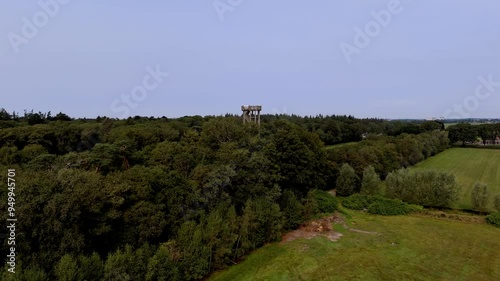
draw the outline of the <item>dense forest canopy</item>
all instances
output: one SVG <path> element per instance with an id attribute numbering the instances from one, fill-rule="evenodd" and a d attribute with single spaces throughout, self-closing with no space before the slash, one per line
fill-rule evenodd
<path id="1" fill-rule="evenodd" d="M 137 117 L 119 120 L 102 117 L 94 119 L 73 119 L 62 113 L 56 115 L 28 112 L 23 117 L 0 110 L 0 170 L 17 169 L 16 210 L 19 221 L 17 229 L 19 243 L 16 247 L 23 274 L 39 280 L 195 280 L 235 262 L 250 251 L 279 238 L 284 231 L 295 228 L 303 221 L 320 211 L 321 191 L 335 188 L 343 165 L 348 164 L 360 180 L 366 167 L 372 166 L 376 174 L 384 178 L 392 171 L 412 165 L 444 150 L 449 146 L 448 134 L 438 122 L 410 122 L 375 119 L 357 119 L 351 116 L 324 116 L 306 117 L 282 115 L 263 115 L 261 127 L 255 124 L 243 124 L 238 116 L 193 116 L 174 119 Z M 359 179 L 345 195 L 359 192 L 362 183 Z M 10 248 L 4 240 L 1 250 L 3 256 Z M 1 189 L 0 195 L 5 199 L 7 190 Z M 0 176 L 1 182 L 7 182 L 3 171 Z M 7 202 L 1 201 L 0 207 L 5 210 Z M 6 219 L 7 213 L 1 213 L 2 219 Z"/>

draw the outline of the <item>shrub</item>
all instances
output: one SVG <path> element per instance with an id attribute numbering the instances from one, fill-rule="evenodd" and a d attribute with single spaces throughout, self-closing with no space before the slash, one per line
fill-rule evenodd
<path id="1" fill-rule="evenodd" d="M 424 209 L 423 206 L 414 204 L 408 204 L 407 209 L 408 207 L 409 213 L 410 213 L 422 211 Z"/>
<path id="2" fill-rule="evenodd" d="M 343 196 L 349 196 L 353 194 L 358 191 L 358 188 L 360 180 L 356 174 L 353 168 L 348 164 L 343 164 L 340 170 L 339 176 L 336 182 L 336 190 L 338 195 Z"/>
<path id="3" fill-rule="evenodd" d="M 363 194 L 372 195 L 376 195 L 381 194 L 380 185 L 381 185 L 381 181 L 379 176 L 375 171 L 375 169 L 371 166 L 368 167 L 363 170 L 363 176 L 361 188 L 361 193 Z"/>
<path id="4" fill-rule="evenodd" d="M 411 210 L 410 205 L 407 204 L 399 200 L 378 197 L 368 208 L 368 212 L 372 214 L 385 215 L 403 215 L 408 214 Z"/>
<path id="5" fill-rule="evenodd" d="M 422 210 L 423 208 L 422 206 L 410 204 L 405 203 L 400 200 L 386 198 L 379 196 L 372 196 L 356 194 L 346 198 L 342 202 L 343 206 L 347 208 L 357 210 L 361 210 L 367 208 L 369 213 L 383 215 L 402 215 Z"/>
<path id="6" fill-rule="evenodd" d="M 338 209 L 338 203 L 337 198 L 325 191 L 321 190 L 313 190 L 309 192 L 308 196 L 309 200 L 313 201 L 315 203 L 311 204 L 316 207 L 315 208 L 314 213 L 332 213 Z"/>
<path id="7" fill-rule="evenodd" d="M 497 194 L 494 198 L 494 206 L 497 211 L 500 211 L 500 193 L 498 196 Z"/>
<path id="8" fill-rule="evenodd" d="M 457 183 L 454 175 L 447 173 L 430 170 L 418 171 L 413 171 L 406 169 L 401 169 L 389 174 L 386 180 L 386 196 L 389 198 L 402 200 L 408 203 L 436 207 L 449 207 L 458 200 L 460 192 L 460 187 Z"/>
<path id="9" fill-rule="evenodd" d="M 486 219 L 487 223 L 488 223 L 497 227 L 500 227 L 500 212 L 494 212 L 487 216 L 486 215 Z"/>
<path id="10" fill-rule="evenodd" d="M 482 212 L 486 210 L 488 202 L 489 194 L 488 190 L 488 186 L 482 183 L 476 182 L 471 192 L 471 199 L 472 207 L 476 210 Z"/>
<path id="11" fill-rule="evenodd" d="M 280 204 L 280 208 L 282 212 L 284 219 L 284 229 L 294 229 L 298 227 L 302 223 L 303 219 L 304 208 L 293 192 L 289 190 L 284 190 Z"/>
<path id="12" fill-rule="evenodd" d="M 375 197 L 371 196 L 358 194 L 355 194 L 343 199 L 342 204 L 344 207 L 355 210 L 362 210 L 368 207 L 373 201 Z"/>

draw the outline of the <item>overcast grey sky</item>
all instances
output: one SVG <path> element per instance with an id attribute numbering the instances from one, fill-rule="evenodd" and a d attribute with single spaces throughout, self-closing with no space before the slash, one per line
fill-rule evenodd
<path id="1" fill-rule="evenodd" d="M 330 1 L 280 0 L 168 0 L 122 1 L 82 0 L 0 0 L 0 105 L 9 111 L 29 109 L 57 112 L 62 111 L 74 117 L 112 116 L 121 117 L 138 115 L 179 117 L 185 115 L 239 113 L 242 104 L 262 104 L 265 113 L 293 113 L 303 115 L 328 114 L 350 114 L 358 117 L 413 118 L 439 117 L 448 112 L 449 117 L 500 117 L 500 71 L 500 0 L 399 0 Z M 456 106 L 463 107 L 458 114 Z"/>

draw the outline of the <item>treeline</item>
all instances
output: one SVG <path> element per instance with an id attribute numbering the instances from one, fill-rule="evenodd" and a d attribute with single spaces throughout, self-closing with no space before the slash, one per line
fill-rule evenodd
<path id="1" fill-rule="evenodd" d="M 473 125 L 469 123 L 461 123 L 448 127 L 447 130 L 449 133 L 449 137 L 452 144 L 460 142 L 464 146 L 467 144 L 473 144 L 481 140 L 483 145 L 490 144 L 499 144 L 500 138 L 500 123 Z"/>
<path id="2" fill-rule="evenodd" d="M 416 120 L 404 121 L 395 120 L 391 121 L 382 119 L 372 118 L 359 119 L 352 116 L 338 115 L 329 115 L 305 116 L 277 114 L 273 115 L 262 115 L 262 123 L 269 124 L 279 120 L 287 120 L 304 128 L 310 132 L 316 133 L 325 145 L 333 145 L 343 143 L 362 141 L 367 135 L 372 134 L 378 135 L 381 134 L 393 136 L 404 134 L 417 134 L 439 130 L 444 130 L 444 124 L 437 121 L 421 121 Z M 135 116 L 124 120 L 111 119 L 106 117 L 99 116 L 95 119 L 80 119 L 76 120 L 61 112 L 52 117 L 51 111 L 47 113 L 30 111 L 25 110 L 24 115 L 20 116 L 19 113 L 14 112 L 10 114 L 4 109 L 0 109 L 0 129 L 5 128 L 21 126 L 25 124 L 32 125 L 48 124 L 57 121 L 69 121 L 74 120 L 80 122 L 101 122 L 106 119 L 111 123 L 128 125 L 150 121 L 171 121 L 179 126 L 196 127 L 199 129 L 203 123 L 215 117 L 216 116 L 208 116 L 204 117 L 198 116 L 169 119 L 164 116 L 160 118 Z M 227 118 L 239 118 L 239 116 L 226 114 Z"/>
<path id="3" fill-rule="evenodd" d="M 369 118 L 363 119 L 358 119 L 351 116 L 322 116 L 324 115 L 302 117 L 295 115 L 263 115 L 263 122 L 273 121 L 279 119 L 286 119 L 306 129 L 310 132 L 316 132 L 325 145 L 333 145 L 342 143 L 355 142 L 361 141 L 369 135 L 382 135 L 397 136 L 403 134 L 418 134 L 426 132 L 430 132 L 436 130 L 444 130 L 444 124 L 434 121 L 390 121 L 382 119 Z"/>
<path id="4" fill-rule="evenodd" d="M 358 177 L 356 178 L 352 193 L 358 192 L 362 182 L 358 179 L 362 177 L 364 169 L 369 166 L 373 167 L 378 175 L 384 179 L 392 171 L 402 168 L 409 167 L 427 158 L 437 154 L 447 149 L 449 145 L 449 140 L 446 131 L 434 131 L 416 135 L 404 134 L 396 137 L 386 136 L 372 136 L 361 142 L 340 145 L 327 150 L 328 159 L 333 165 L 335 175 L 335 179 L 341 170 L 340 165 L 347 163 L 353 170 Z"/>
<path id="5" fill-rule="evenodd" d="M 31 126 L 26 120 L 6 120 L 0 132 L 0 170 L 17 169 L 16 216 L 20 218 L 16 227 L 17 239 L 18 280 L 197 280 L 214 271 L 235 263 L 247 253 L 269 242 L 278 240 L 283 232 L 294 228 L 317 213 L 333 211 L 324 202 L 329 198 L 319 190 L 331 189 L 340 184 L 341 164 L 350 163 L 356 176 L 371 164 L 382 177 L 395 169 L 413 164 L 444 149 L 447 144 L 446 132 L 436 130 L 418 135 L 403 134 L 396 137 L 369 135 L 363 142 L 326 149 L 316 127 L 309 129 L 306 122 L 300 123 L 292 117 L 269 116 L 259 129 L 255 124 L 243 125 L 238 117 L 205 117 L 195 116 L 171 120 L 167 118 L 130 118 L 126 120 L 103 118 L 96 120 L 48 120 Z M 4 240 L 1 249 L 2 255 L 6 256 L 10 246 Z M 0 197 L 7 198 L 7 189 L 1 189 Z M 7 200 L 1 200 L 0 208 L 6 210 Z M 6 182 L 5 173 L 0 173 L 0 181 Z M 3 281 L 14 277 L 5 273 Z M 2 213 L 1 219 L 6 219 L 6 213 Z M 313 122 L 327 119 L 320 117 Z"/>

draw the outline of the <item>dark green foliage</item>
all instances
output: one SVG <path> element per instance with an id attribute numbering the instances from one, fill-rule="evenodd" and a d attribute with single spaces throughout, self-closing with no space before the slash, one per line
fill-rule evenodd
<path id="1" fill-rule="evenodd" d="M 45 171 L 52 170 L 56 159 L 57 159 L 57 155 L 49 154 L 42 154 L 37 156 L 26 165 L 27 169 L 29 169 L 39 171 Z"/>
<path id="2" fill-rule="evenodd" d="M 343 206 L 350 209 L 357 210 L 362 210 L 368 208 L 369 205 L 374 201 L 376 197 L 368 195 L 356 194 L 354 194 L 342 200 L 342 206 Z"/>
<path id="3" fill-rule="evenodd" d="M 0 149 L 0 164 L 5 165 L 11 166 L 13 164 L 17 162 L 18 156 L 18 151 L 17 147 L 13 146 L 2 146 Z"/>
<path id="4" fill-rule="evenodd" d="M 104 273 L 104 264 L 99 255 L 94 252 L 91 256 L 80 255 L 78 258 L 78 263 L 79 267 L 77 276 L 77 280 L 98 280 L 103 277 Z"/>
<path id="5" fill-rule="evenodd" d="M 359 187 L 360 181 L 359 177 L 356 174 L 353 168 L 348 164 L 343 164 L 340 170 L 339 176 L 336 182 L 336 191 L 339 196 L 349 196 L 359 191 Z"/>
<path id="6" fill-rule="evenodd" d="M 0 276 L 0 280 L 5 281 L 52 281 L 58 279 L 50 278 L 49 276 L 44 270 L 36 266 L 32 266 L 24 268 L 21 261 L 16 264 L 15 274 L 8 271 L 8 266 L 3 267 Z"/>
<path id="7" fill-rule="evenodd" d="M 379 176 L 375 171 L 375 169 L 371 166 L 369 166 L 363 170 L 363 176 L 361 188 L 361 192 L 362 194 L 373 195 L 380 195 L 381 193 L 381 181 Z"/>
<path id="8" fill-rule="evenodd" d="M 0 121 L 9 120 L 13 119 L 12 118 L 12 116 L 3 108 L 1 108 L 0 111 Z"/>
<path id="9" fill-rule="evenodd" d="M 500 212 L 496 212 L 489 214 L 486 218 L 487 223 L 488 223 L 494 226 L 499 227 L 500 227 Z"/>
<path id="10" fill-rule="evenodd" d="M 46 155 L 48 152 L 42 145 L 38 144 L 31 144 L 23 148 L 23 150 L 19 151 L 20 162 L 23 163 L 27 163 L 41 155 Z"/>
<path id="11" fill-rule="evenodd" d="M 70 281 L 77 280 L 78 268 L 77 262 L 71 255 L 67 254 L 61 258 L 61 259 L 55 268 L 55 274 L 57 278 L 58 281 Z"/>
<path id="12" fill-rule="evenodd" d="M 368 136 L 364 141 L 343 145 L 333 147 L 327 151 L 327 157 L 332 165 L 334 177 L 338 177 L 340 168 L 343 163 L 349 164 L 354 170 L 357 176 L 361 176 L 367 166 L 372 166 L 377 174 L 383 179 L 391 172 L 395 170 L 413 165 L 429 157 L 437 154 L 448 148 L 449 142 L 447 132 L 441 131 L 433 131 L 415 135 L 405 134 L 394 137 L 392 136 Z"/>
<path id="13" fill-rule="evenodd" d="M 458 199 L 461 188 L 457 183 L 454 175 L 443 172 L 433 171 L 434 170 L 412 171 L 408 169 L 402 169 L 389 174 L 386 180 L 386 185 L 385 196 L 389 198 L 400 199 L 408 203 L 434 207 L 451 207 Z"/>
<path id="14" fill-rule="evenodd" d="M 494 208 L 498 211 L 500 211 L 500 193 L 498 196 L 497 194 L 494 198 Z"/>
<path id="15" fill-rule="evenodd" d="M 287 230 L 294 229 L 298 227 L 303 221 L 304 208 L 293 192 L 289 190 L 284 190 L 280 202 L 280 207 L 283 214 L 284 224 L 283 228 Z"/>
<path id="16" fill-rule="evenodd" d="M 464 145 L 468 142 L 473 142 L 477 140 L 478 134 L 477 127 L 474 126 L 469 123 L 459 123 L 459 124 L 452 126 L 451 125 L 448 129 L 449 133 L 449 136 L 451 143 L 455 143 L 461 141 L 463 146 Z"/>
<path id="17" fill-rule="evenodd" d="M 489 195 L 488 186 L 485 184 L 477 182 L 476 181 L 471 192 L 471 197 L 472 207 L 476 210 L 482 212 L 484 212 L 487 208 L 487 206 L 489 202 Z"/>
<path id="18" fill-rule="evenodd" d="M 308 197 L 314 200 L 314 207 L 315 205 L 317 211 L 314 213 L 331 213 L 335 212 L 338 208 L 338 201 L 336 197 L 325 191 L 321 190 L 312 190 L 311 192 L 310 190 Z"/>
<path id="19" fill-rule="evenodd" d="M 358 210 L 362 210 L 367 209 L 369 213 L 383 215 L 402 215 L 417 211 L 422 209 L 421 206 L 409 204 L 405 203 L 400 200 L 391 199 L 378 196 L 374 196 L 355 194 L 343 199 L 342 206 L 351 209 Z"/>
<path id="20" fill-rule="evenodd" d="M 288 189 L 291 189 L 304 195 L 311 189 L 324 189 L 326 186 L 326 180 L 329 174 L 326 155 L 323 145 L 317 135 L 308 132 L 304 129 L 288 122 L 278 121 L 271 129 L 273 133 L 270 137 L 270 141 L 266 148 L 266 156 L 271 160 L 274 167 L 276 167 L 276 172 L 280 174 L 279 185 Z"/>
<path id="21" fill-rule="evenodd" d="M 145 280 L 150 281 L 175 281 L 182 280 L 177 263 L 176 258 L 172 252 L 172 243 L 161 244 L 154 256 L 150 258 L 147 269 L 146 278 Z"/>
<path id="22" fill-rule="evenodd" d="M 104 280 L 144 280 L 146 275 L 145 269 L 147 268 L 149 259 L 153 254 L 151 247 L 146 244 L 134 251 L 130 245 L 126 245 L 124 250 L 119 249 L 115 252 L 110 254 L 107 258 L 104 267 Z"/>
<path id="23" fill-rule="evenodd" d="M 371 203 L 368 207 L 368 212 L 373 214 L 384 215 L 404 215 L 409 213 L 415 210 L 415 207 L 410 207 L 410 205 L 399 200 L 391 199 L 379 197 Z"/>

